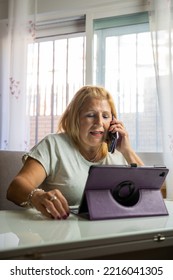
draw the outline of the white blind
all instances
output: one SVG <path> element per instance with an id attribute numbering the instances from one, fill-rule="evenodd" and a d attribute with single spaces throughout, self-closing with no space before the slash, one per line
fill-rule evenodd
<path id="1" fill-rule="evenodd" d="M 81 16 L 79 17 L 65 18 L 56 20 L 44 21 L 37 22 L 36 27 L 36 37 L 37 39 L 45 37 L 50 37 L 60 35 L 70 34 L 77 33 L 85 32 L 85 16 Z"/>

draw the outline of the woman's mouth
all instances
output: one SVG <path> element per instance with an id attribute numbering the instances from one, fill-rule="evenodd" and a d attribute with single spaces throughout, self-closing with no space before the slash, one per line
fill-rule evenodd
<path id="1" fill-rule="evenodd" d="M 104 132 L 102 131 L 91 131 L 90 134 L 94 136 L 99 136 L 97 137 L 102 136 L 103 136 Z"/>

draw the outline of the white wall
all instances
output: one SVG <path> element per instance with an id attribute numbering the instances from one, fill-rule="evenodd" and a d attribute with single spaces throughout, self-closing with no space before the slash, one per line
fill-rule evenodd
<path id="1" fill-rule="evenodd" d="M 4 19 L 7 18 L 8 14 L 8 0 L 0 0 L 0 19 Z"/>
<path id="2" fill-rule="evenodd" d="M 125 14 L 146 11 L 147 0 L 37 0 L 37 13 L 39 14 L 38 19 L 39 20 L 45 19 L 49 17 L 53 19 L 58 18 L 78 15 L 91 14 L 91 16 L 96 14 L 100 14 L 105 13 L 105 11 L 109 12 L 114 15 Z"/>
<path id="3" fill-rule="evenodd" d="M 141 0 L 114 0 L 57 0 L 37 0 L 38 6 L 38 13 L 44 13 L 51 12 L 55 11 L 63 13 L 64 11 L 69 12 L 83 11 L 92 10 L 97 8 L 106 7 L 114 5 L 118 6 L 123 4 L 123 5 L 128 7 L 130 5 L 142 5 L 147 1 Z"/>
<path id="4" fill-rule="evenodd" d="M 44 16 L 50 14 L 57 18 L 65 16 L 85 14 L 87 12 L 96 12 L 107 10 L 111 9 L 110 10 L 111 12 L 113 8 L 115 14 L 120 13 L 120 14 L 124 13 L 128 13 L 128 11 L 132 10 L 132 12 L 139 11 L 144 11 L 146 8 L 146 4 L 147 0 L 37 0 L 37 13 Z M 8 17 L 8 0 L 0 0 L 0 19 L 4 19 Z M 29 0 L 32 1 L 34 0 Z M 34 4 L 33 7 L 34 9 Z"/>

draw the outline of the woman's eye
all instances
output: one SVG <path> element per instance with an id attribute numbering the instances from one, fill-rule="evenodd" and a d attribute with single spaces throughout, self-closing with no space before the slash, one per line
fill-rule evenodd
<path id="1" fill-rule="evenodd" d="M 88 117 L 94 117 L 95 115 L 91 113 L 86 116 Z"/>
<path id="2" fill-rule="evenodd" d="M 107 119 L 111 117 L 108 115 L 103 115 L 103 118 Z"/>
<path id="3" fill-rule="evenodd" d="M 97 117 L 97 114 L 93 113 L 89 113 L 85 116 L 89 118 L 93 118 Z M 107 114 L 103 114 L 102 117 L 103 119 L 107 119 L 112 118 Z"/>

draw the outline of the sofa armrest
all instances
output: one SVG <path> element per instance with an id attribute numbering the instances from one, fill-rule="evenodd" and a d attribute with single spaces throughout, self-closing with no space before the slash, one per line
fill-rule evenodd
<path id="1" fill-rule="evenodd" d="M 24 209 L 21 207 L 16 205 L 12 202 L 8 201 L 6 197 L 7 190 L 10 184 L 13 179 L 17 174 L 21 168 L 23 164 L 22 161 L 22 157 L 24 153 L 25 152 L 19 151 L 12 151 L 0 150 L 0 210 L 9 210 Z"/>

